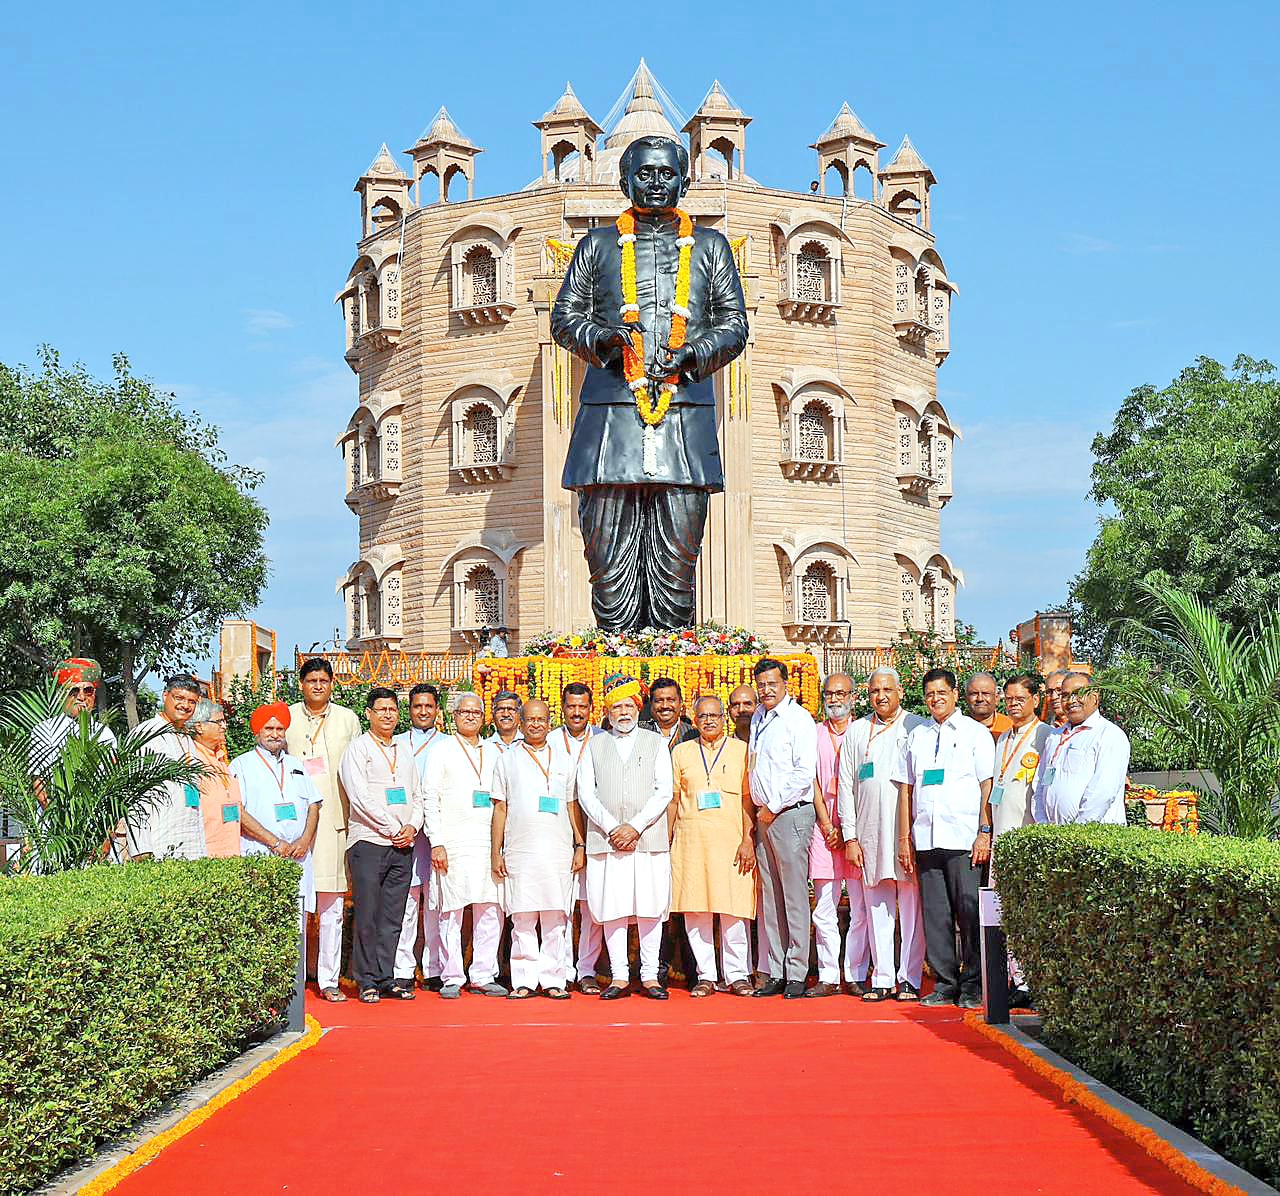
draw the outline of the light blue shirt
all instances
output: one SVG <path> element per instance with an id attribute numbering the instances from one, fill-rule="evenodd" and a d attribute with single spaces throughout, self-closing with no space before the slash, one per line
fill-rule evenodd
<path id="1" fill-rule="evenodd" d="M 1057 824 L 1095 822 L 1121 825 L 1125 823 L 1124 792 L 1130 757 L 1130 741 L 1121 728 L 1096 711 L 1077 727 L 1068 725 L 1054 730 L 1045 743 L 1036 778 L 1033 811 L 1034 822 Z"/>
<path id="2" fill-rule="evenodd" d="M 488 644 L 488 655 L 495 658 L 505 658 L 509 657 L 509 650 L 507 642 L 500 636 L 494 635 L 490 640 Z"/>
<path id="3" fill-rule="evenodd" d="M 818 759 L 818 735 L 816 722 L 804 707 L 787 694 L 772 711 L 760 705 L 752 716 L 749 741 L 750 787 L 753 802 L 777 814 L 793 806 L 813 801 Z"/>

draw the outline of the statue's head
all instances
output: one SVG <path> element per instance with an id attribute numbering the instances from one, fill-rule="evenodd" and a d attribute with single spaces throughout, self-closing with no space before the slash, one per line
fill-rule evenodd
<path id="1" fill-rule="evenodd" d="M 665 136 L 651 135 L 633 140 L 625 149 L 620 160 L 620 188 L 636 209 L 668 209 L 676 207 L 690 186 L 688 153 L 681 142 Z"/>

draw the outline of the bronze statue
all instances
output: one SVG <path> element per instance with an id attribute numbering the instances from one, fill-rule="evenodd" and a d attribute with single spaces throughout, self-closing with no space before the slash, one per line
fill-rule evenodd
<path id="1" fill-rule="evenodd" d="M 744 351 L 748 330 L 741 284 L 727 238 L 712 229 L 694 227 L 677 205 L 690 186 L 687 151 L 678 140 L 648 135 L 631 143 L 622 155 L 620 187 L 633 205 L 616 223 L 589 231 L 577 246 L 552 312 L 551 331 L 556 342 L 588 362 L 562 479 L 565 488 L 577 491 L 597 625 L 608 630 L 685 627 L 694 621 L 694 578 L 710 494 L 724 488 L 717 434 L 713 374 Z"/>

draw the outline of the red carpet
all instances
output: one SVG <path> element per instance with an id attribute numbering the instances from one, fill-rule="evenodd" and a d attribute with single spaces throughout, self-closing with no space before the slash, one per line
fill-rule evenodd
<path id="1" fill-rule="evenodd" d="M 611 1004 L 576 995 L 570 1002 L 510 1001 L 471 996 L 450 1003 L 425 993 L 412 1003 L 329 1005 L 313 999 L 310 1010 L 329 1028 L 323 1039 L 122 1182 L 118 1193 L 347 1193 L 444 1188 L 468 1192 L 866 1192 L 941 1191 L 950 1196 L 1044 1193 L 1191 1193 L 1192 1189 L 1106 1124 L 1058 1100 L 1052 1088 L 964 1024 L 954 1008 L 935 1011 L 835 997 L 819 1001 L 756 1000 L 720 995 L 697 1001 L 675 991 L 665 1005 L 637 997 Z"/>

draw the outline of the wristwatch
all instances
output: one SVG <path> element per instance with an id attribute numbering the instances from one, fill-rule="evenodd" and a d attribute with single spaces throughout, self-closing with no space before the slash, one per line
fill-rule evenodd
<path id="1" fill-rule="evenodd" d="M 993 827 L 989 825 L 980 825 L 979 830 L 979 834 L 984 834 L 991 835 Z"/>

